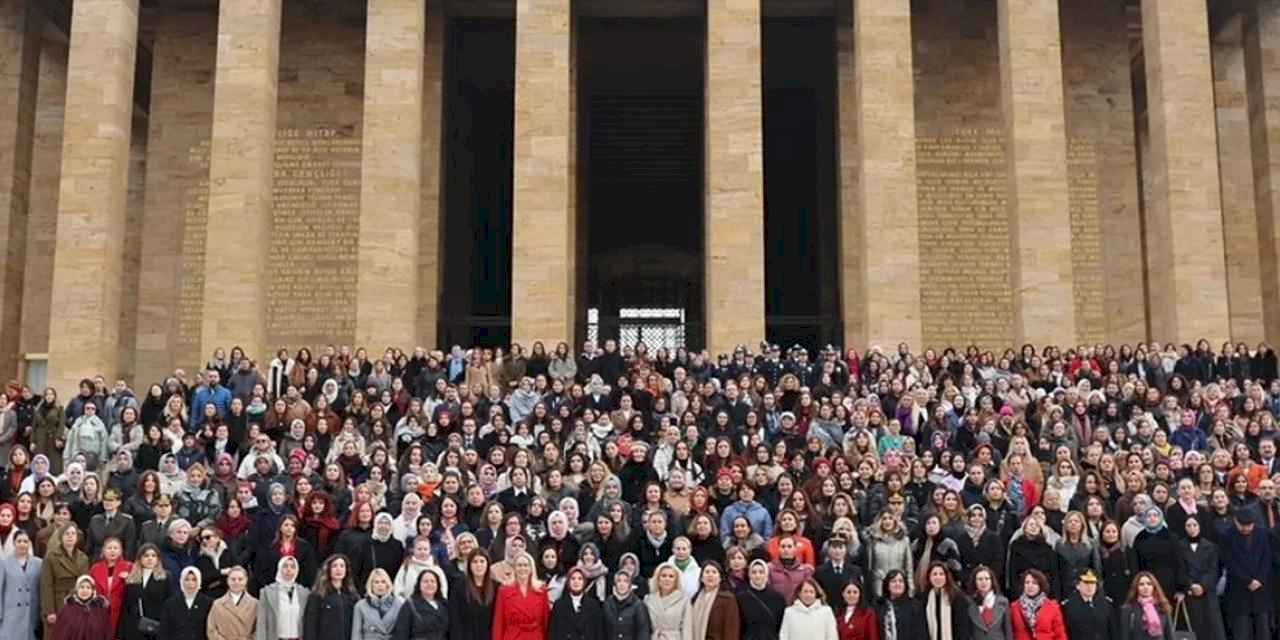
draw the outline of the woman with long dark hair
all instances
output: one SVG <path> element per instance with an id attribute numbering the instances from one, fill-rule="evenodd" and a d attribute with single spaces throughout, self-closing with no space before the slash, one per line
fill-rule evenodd
<path id="1" fill-rule="evenodd" d="M 1129 640 L 1168 639 L 1172 638 L 1173 624 L 1170 616 L 1172 608 L 1162 589 L 1156 576 L 1147 571 L 1140 571 L 1134 579 L 1125 605 L 1121 607 L 1119 621 L 1121 637 Z"/>
<path id="2" fill-rule="evenodd" d="M 1019 579 L 1022 584 L 1021 595 L 1012 605 L 1011 625 L 1014 640 L 1067 640 L 1065 621 L 1059 603 L 1050 597 L 1050 583 L 1045 574 L 1035 569 L 1029 569 L 1023 573 Z"/>
<path id="3" fill-rule="evenodd" d="M 999 582 L 994 571 L 986 566 L 979 566 L 973 571 L 971 579 L 971 597 L 968 609 L 968 615 L 973 631 L 971 637 L 975 640 L 1013 640 L 1009 601 L 999 593 Z"/>
<path id="4" fill-rule="evenodd" d="M 689 619 L 691 633 L 688 640 L 741 640 L 741 617 L 737 600 L 729 590 L 724 572 L 716 562 L 709 562 L 702 568 L 698 590 L 693 599 Z"/>
<path id="5" fill-rule="evenodd" d="M 313 547 L 305 538 L 300 537 L 300 525 L 297 516 L 285 515 L 281 520 L 277 531 L 269 547 L 256 551 L 253 564 L 255 585 L 259 590 L 274 581 L 280 559 L 284 557 L 294 557 L 298 562 L 299 570 L 298 581 L 304 584 L 310 584 L 314 579 L 317 566 L 316 555 Z"/>
<path id="6" fill-rule="evenodd" d="M 550 616 L 549 636 L 558 640 L 604 640 L 603 611 L 600 601 L 588 591 L 589 582 L 583 568 L 575 567 L 569 570 L 566 577 L 564 591 L 561 596 L 553 605 Z M 652 591 L 646 600 L 653 596 Z"/>
<path id="7" fill-rule="evenodd" d="M 971 626 L 967 614 L 969 602 L 963 591 L 954 584 L 952 576 L 946 565 L 938 561 L 933 561 L 925 570 L 921 596 L 925 619 L 925 628 L 927 640 L 967 640 L 970 636 Z"/>
<path id="8" fill-rule="evenodd" d="M 877 640 L 880 636 L 880 628 L 875 611 L 863 596 L 863 587 L 856 580 L 845 584 L 840 595 L 841 604 L 836 614 L 837 628 L 840 640 Z"/>
<path id="9" fill-rule="evenodd" d="M 493 622 L 496 587 L 496 582 L 490 577 L 490 560 L 488 554 L 482 549 L 476 548 L 466 558 L 465 573 L 449 588 L 452 595 L 449 599 L 450 640 L 489 640 Z"/>
<path id="10" fill-rule="evenodd" d="M 360 598 L 355 591 L 350 561 L 344 555 L 336 554 L 328 557 L 321 568 L 314 587 L 308 596 L 303 615 L 303 640 L 350 640 L 355 603 Z"/>

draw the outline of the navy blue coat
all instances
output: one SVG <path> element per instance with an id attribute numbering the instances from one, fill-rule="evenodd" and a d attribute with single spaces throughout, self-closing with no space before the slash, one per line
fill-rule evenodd
<path id="1" fill-rule="evenodd" d="M 1223 556 L 1227 577 L 1225 600 L 1229 619 L 1249 613 L 1268 614 L 1272 608 L 1270 577 L 1273 554 L 1266 530 L 1256 525 L 1247 538 L 1233 525 L 1225 533 L 1223 539 Z M 1256 578 L 1264 587 L 1255 591 L 1248 591 L 1248 584 Z"/>

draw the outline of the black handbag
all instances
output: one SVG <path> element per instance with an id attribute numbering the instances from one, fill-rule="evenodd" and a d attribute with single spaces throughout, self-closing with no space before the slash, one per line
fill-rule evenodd
<path id="1" fill-rule="evenodd" d="M 158 636 L 161 630 L 161 625 L 160 621 L 153 618 L 146 617 L 141 597 L 139 599 L 139 611 L 138 630 L 145 635 L 154 636 Z"/>

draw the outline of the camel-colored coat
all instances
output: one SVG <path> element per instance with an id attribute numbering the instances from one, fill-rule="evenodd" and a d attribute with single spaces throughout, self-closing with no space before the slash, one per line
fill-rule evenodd
<path id="1" fill-rule="evenodd" d="M 246 593 L 242 595 L 239 604 L 234 604 L 233 596 L 228 593 L 214 601 L 209 614 L 207 624 L 208 640 L 254 640 L 255 636 L 257 609 L 257 599 Z"/>

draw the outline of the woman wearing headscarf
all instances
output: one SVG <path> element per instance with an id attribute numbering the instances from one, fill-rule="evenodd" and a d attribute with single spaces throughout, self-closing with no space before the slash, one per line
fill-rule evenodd
<path id="1" fill-rule="evenodd" d="M 1181 564 L 1178 540 L 1168 529 L 1163 513 L 1159 507 L 1151 506 L 1140 515 L 1144 529 L 1135 538 L 1133 548 L 1136 558 L 1138 571 L 1150 571 L 1159 582 L 1163 592 L 1168 594 L 1185 593 L 1187 582 L 1184 568 Z"/>
<path id="2" fill-rule="evenodd" d="M 390 576 L 398 569 L 403 560 L 404 548 L 393 536 L 393 517 L 382 511 L 375 516 L 373 526 L 368 536 L 359 538 L 351 551 L 354 578 L 357 585 L 367 582 L 374 569 L 381 568 Z"/>
<path id="3" fill-rule="evenodd" d="M 45 637 L 54 640 L 102 640 L 113 636 L 110 626 L 109 605 L 106 600 L 97 595 L 92 578 L 86 575 L 82 575 L 74 580 L 72 590 L 64 598 L 52 634 Z"/>
<path id="4" fill-rule="evenodd" d="M 597 599 L 602 601 L 608 590 L 607 575 L 609 571 L 602 558 L 598 547 L 593 543 L 586 543 L 580 548 L 576 568 L 582 570 L 587 580 L 587 592 L 593 594 Z"/>
<path id="5" fill-rule="evenodd" d="M 686 637 L 690 640 L 741 640 L 741 616 L 737 601 L 730 591 L 722 569 L 713 561 L 702 568 L 699 591 L 694 595 L 690 612 L 686 619 Z"/>
<path id="6" fill-rule="evenodd" d="M 61 610 L 76 587 L 76 582 L 79 577 L 86 576 L 89 566 L 88 556 L 79 548 L 80 530 L 70 522 L 54 532 L 45 556 L 40 577 L 40 599 L 41 611 L 44 618 L 44 638 L 54 638 L 56 624 Z"/>
<path id="7" fill-rule="evenodd" d="M 445 585 L 443 572 L 439 567 L 433 566 L 418 573 L 413 593 L 401 607 L 394 632 L 394 640 L 446 640 L 450 626 L 449 613 L 444 593 Z"/>
<path id="8" fill-rule="evenodd" d="M 298 560 L 292 556 L 281 556 L 278 561 L 274 581 L 260 590 L 257 607 L 256 640 L 296 640 L 303 637 L 303 616 L 310 590 L 298 583 L 300 569 Z"/>
<path id="9" fill-rule="evenodd" d="M 159 636 L 142 632 L 143 619 L 159 621 L 163 615 L 164 604 L 170 595 L 177 592 L 177 588 L 171 588 L 168 582 L 168 575 L 160 557 L 160 550 L 153 545 L 147 544 L 141 547 L 125 582 L 123 613 L 120 636 L 125 640 L 153 640 Z"/>
<path id="10" fill-rule="evenodd" d="M 250 542 L 254 549 L 264 548 L 270 545 L 276 536 L 284 517 L 293 513 L 292 507 L 288 501 L 284 485 L 273 481 L 268 490 L 267 501 L 252 512 L 253 524 L 250 531 Z"/>
<path id="11" fill-rule="evenodd" d="M 1221 556 L 1217 545 L 1203 536 L 1203 527 L 1199 516 L 1193 512 L 1183 519 L 1185 538 L 1179 545 L 1180 559 L 1187 569 L 1188 590 L 1182 604 L 1189 617 L 1191 628 L 1198 640 L 1225 640 L 1225 629 L 1216 589 L 1222 571 Z"/>
<path id="12" fill-rule="evenodd" d="M 186 473 L 179 467 L 176 454 L 166 453 L 160 456 L 159 472 L 160 482 L 160 490 L 162 494 L 171 498 L 186 484 Z"/>
<path id="13" fill-rule="evenodd" d="M 168 640 L 207 640 L 207 622 L 213 599 L 200 591 L 202 586 L 200 572 L 193 567 L 183 568 L 179 581 L 180 586 L 179 593 L 172 595 L 166 600 L 161 619 L 162 637 Z"/>
<path id="14" fill-rule="evenodd" d="M 743 640 L 777 640 L 787 607 L 785 598 L 769 584 L 769 565 L 763 559 L 757 558 L 751 562 L 748 568 L 748 582 L 746 586 L 738 590 L 736 594 L 742 617 Z"/>
<path id="15" fill-rule="evenodd" d="M 562 596 L 554 604 L 550 615 L 549 630 L 549 637 L 558 640 L 605 640 L 603 623 L 604 615 L 601 602 L 593 595 L 588 592 L 589 581 L 581 568 L 575 567 L 568 571 Z M 677 635 L 671 640 L 682 640 Z M 656 632 L 653 637 L 657 638 Z"/>
<path id="16" fill-rule="evenodd" d="M 390 640 L 396 624 L 403 601 L 393 593 L 391 579 L 388 573 L 380 568 L 374 568 L 369 576 L 365 597 L 361 598 L 355 605 L 351 630 L 351 640 Z"/>
<path id="17" fill-rule="evenodd" d="M 618 572 L 613 575 L 612 588 L 603 605 L 604 615 L 604 635 L 611 640 L 651 640 L 651 625 L 648 609 L 636 594 L 632 587 L 632 576 L 624 572 Z"/>
<path id="18" fill-rule="evenodd" d="M 43 560 L 34 556 L 31 536 L 20 528 L 14 536 L 13 554 L 0 560 L 0 638 L 7 640 L 34 640 L 40 620 L 40 579 Z"/>
<path id="19" fill-rule="evenodd" d="M 85 454 L 85 466 L 88 471 L 96 471 L 99 465 L 108 461 L 110 442 L 110 435 L 103 421 L 97 414 L 98 408 L 95 403 L 84 403 L 84 413 L 75 419 L 66 435 L 66 442 L 62 452 L 64 460 L 74 460 L 77 455 Z"/>
<path id="20" fill-rule="evenodd" d="M 34 493 L 37 483 L 44 478 L 53 478 L 50 458 L 46 455 L 37 453 L 33 457 L 30 467 L 32 472 L 24 478 L 17 493 Z"/>

